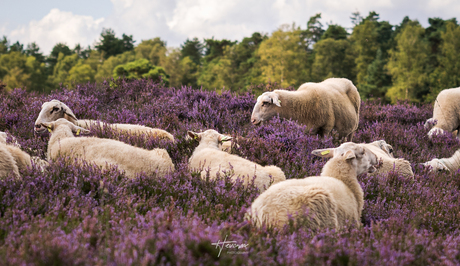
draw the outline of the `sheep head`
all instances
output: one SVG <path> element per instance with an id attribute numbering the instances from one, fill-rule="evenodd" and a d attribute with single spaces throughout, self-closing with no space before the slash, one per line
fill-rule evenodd
<path id="1" fill-rule="evenodd" d="M 351 142 L 347 142 L 336 148 L 323 149 L 319 149 L 312 151 L 313 155 L 325 158 L 339 158 L 344 160 L 351 164 L 356 171 L 357 175 L 364 173 L 372 173 L 376 171 L 376 167 L 379 163 L 377 156 L 371 151 L 367 148 L 361 145 Z"/>
<path id="2" fill-rule="evenodd" d="M 430 161 L 424 163 L 422 164 L 426 167 L 430 167 L 432 169 L 429 171 L 450 171 L 450 170 L 441 159 L 440 159 L 435 158 Z"/>
<path id="3" fill-rule="evenodd" d="M 86 134 L 90 133 L 90 131 L 81 127 L 75 125 L 66 119 L 65 118 L 61 118 L 53 122 L 43 122 L 42 121 L 41 126 L 46 129 L 51 133 L 60 127 L 65 127 L 70 128 L 70 129 L 75 135 Z"/>
<path id="4" fill-rule="evenodd" d="M 277 92 L 266 92 L 259 96 L 252 112 L 251 121 L 254 125 L 258 125 L 264 121 L 268 120 L 274 116 L 279 113 L 279 108 L 281 108 L 281 101 Z"/>
<path id="5" fill-rule="evenodd" d="M 218 133 L 217 131 L 212 129 L 209 129 L 203 132 L 199 133 L 198 133 L 191 131 L 187 132 L 189 137 L 196 140 L 201 143 L 212 144 L 218 145 L 223 142 L 228 141 L 232 139 L 232 137 Z"/>
<path id="6" fill-rule="evenodd" d="M 64 118 L 71 122 L 75 124 L 77 123 L 77 119 L 69 107 L 63 103 L 57 100 L 51 100 L 53 101 L 43 103 L 42 108 L 40 112 L 38 117 L 35 122 L 34 131 L 39 134 L 45 133 L 46 128 L 42 126 L 42 123 L 46 123 L 55 121 L 61 118 Z"/>

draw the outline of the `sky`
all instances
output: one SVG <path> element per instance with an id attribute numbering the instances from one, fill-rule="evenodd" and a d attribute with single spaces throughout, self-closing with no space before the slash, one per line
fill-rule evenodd
<path id="1" fill-rule="evenodd" d="M 428 27 L 428 18 L 439 17 L 443 19 L 455 18 L 460 12 L 460 1 L 456 0 L 323 0 L 230 0 L 226 1 L 212 0 L 83 0 L 76 1 L 57 0 L 0 0 L 0 36 L 6 36 L 11 43 L 18 41 L 25 44 L 36 42 L 44 54 L 48 55 L 54 45 L 60 42 L 66 43 L 71 49 L 78 43 L 85 47 L 89 45 L 94 46 L 99 39 L 103 28 L 112 28 L 119 38 L 123 34 L 132 35 L 137 44 L 144 40 L 160 37 L 170 47 L 178 47 L 188 38 L 205 38 L 226 39 L 239 41 L 255 32 L 270 34 L 282 25 L 294 23 L 304 28 L 310 17 L 318 13 L 322 14 L 321 22 L 326 28 L 328 24 L 337 24 L 347 28 L 352 28 L 350 17 L 352 13 L 358 11 L 364 18 L 371 10 L 380 14 L 380 20 L 389 21 L 392 25 L 399 24 L 406 15 L 413 19 L 417 19 L 424 27 Z"/>

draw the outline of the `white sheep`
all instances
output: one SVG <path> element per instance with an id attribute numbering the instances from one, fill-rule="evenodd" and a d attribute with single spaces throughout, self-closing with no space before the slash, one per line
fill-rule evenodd
<path id="1" fill-rule="evenodd" d="M 115 140 L 92 137 L 74 137 L 73 132 L 77 134 L 84 133 L 88 133 L 89 131 L 81 127 L 75 125 L 64 118 L 60 118 L 54 122 L 43 122 L 42 126 L 48 129 L 51 133 L 48 146 L 48 161 L 55 160 L 59 157 L 67 157 L 81 159 L 97 165 L 104 169 L 112 165 L 117 165 L 119 169 L 125 171 L 127 178 L 133 178 L 139 173 L 144 172 L 150 175 L 157 173 L 159 176 L 163 176 L 167 173 L 174 170 L 174 166 L 170 157 L 165 149 L 159 149 L 147 150 L 129 145 L 125 143 Z"/>
<path id="2" fill-rule="evenodd" d="M 442 90 L 438 95 L 434 103 L 433 117 L 427 120 L 424 127 L 428 127 L 432 125 L 434 121 L 438 121 L 436 123 L 428 133 L 428 136 L 431 138 L 433 134 L 442 134 L 445 132 L 452 132 L 457 131 L 457 138 L 460 138 L 460 87 L 458 88 L 454 88 Z"/>
<path id="3" fill-rule="evenodd" d="M 254 183 L 262 192 L 271 185 L 287 179 L 281 169 L 275 166 L 263 166 L 240 157 L 223 151 L 219 148 L 219 143 L 231 140 L 231 137 L 221 134 L 214 130 L 210 129 L 200 133 L 188 131 L 188 135 L 199 142 L 199 144 L 193 153 L 189 160 L 189 169 L 201 171 L 201 177 L 205 180 L 209 169 L 209 175 L 211 179 L 215 179 L 218 175 L 222 176 L 226 174 L 231 174 L 234 181 L 238 178 L 242 179 L 243 185 L 247 186 L 255 176 Z"/>
<path id="4" fill-rule="evenodd" d="M 32 157 L 28 154 L 20 149 L 19 147 L 12 144 L 7 144 L 6 139 L 6 133 L 2 132 L 0 132 L 0 146 L 2 146 L 4 150 L 8 151 L 12 157 L 14 161 L 14 166 L 15 164 L 19 171 L 23 171 L 27 169 L 32 167 L 32 163 L 36 165 L 43 171 L 48 165 L 47 161 L 42 160 L 38 157 Z"/>
<path id="5" fill-rule="evenodd" d="M 435 158 L 430 161 L 424 163 L 423 165 L 431 168 L 432 171 L 440 171 L 445 170 L 453 172 L 457 171 L 460 167 L 460 150 L 458 150 L 449 158 L 443 158 L 441 159 Z"/>
<path id="6" fill-rule="evenodd" d="M 361 101 L 360 96 L 356 88 L 350 80 L 342 78 L 331 78 L 319 83 L 308 82 L 300 86 L 297 91 L 275 90 L 272 92 L 266 92 L 259 96 L 253 110 L 251 118 L 251 122 L 256 125 L 277 115 L 284 118 L 297 120 L 300 123 L 306 125 L 308 130 L 311 130 L 313 134 L 328 135 L 335 128 L 338 132 L 340 137 L 345 137 L 351 142 L 355 130 L 357 129 L 359 120 L 359 113 Z"/>
<path id="7" fill-rule="evenodd" d="M 281 227 L 289 223 L 290 217 L 294 218 L 295 225 L 299 223 L 309 228 L 316 229 L 328 227 L 339 228 L 352 223 L 359 225 L 364 202 L 362 189 L 356 176 L 366 172 L 371 173 L 375 171 L 378 164 L 377 156 L 364 146 L 348 142 L 337 148 L 313 150 L 312 154 L 322 157 L 333 157 L 324 166 L 320 176 L 309 177 L 302 179 L 292 179 L 284 181 L 272 186 L 254 201 L 246 217 L 253 221 L 256 226 L 260 226 L 264 223 L 269 226 Z"/>
<path id="8" fill-rule="evenodd" d="M 173 135 L 162 129 L 152 128 L 140 125 L 126 124 L 111 124 L 95 120 L 78 120 L 70 108 L 65 104 L 57 100 L 52 100 L 52 101 L 43 103 L 38 117 L 35 122 L 35 132 L 41 134 L 47 130 L 41 124 L 45 122 L 53 122 L 60 118 L 64 118 L 76 125 L 88 129 L 92 127 L 98 127 L 102 129 L 105 127 L 109 127 L 120 132 L 125 132 L 129 134 L 134 134 L 141 135 L 143 134 L 157 138 L 170 140 L 174 142 L 174 138 Z"/>
<path id="9" fill-rule="evenodd" d="M 371 143 L 365 144 L 358 144 L 364 146 L 371 150 L 382 162 L 381 166 L 378 169 L 374 174 L 383 173 L 387 173 L 391 171 L 395 171 L 405 177 L 413 179 L 414 175 L 410 162 L 402 158 L 394 158 L 392 146 L 388 144 L 383 140 L 379 140 Z"/>

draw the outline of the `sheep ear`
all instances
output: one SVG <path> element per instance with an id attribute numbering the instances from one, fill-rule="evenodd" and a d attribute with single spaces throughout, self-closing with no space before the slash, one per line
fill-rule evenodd
<path id="1" fill-rule="evenodd" d="M 75 115 L 74 115 L 72 111 L 68 110 L 64 107 L 61 107 L 61 111 L 65 114 L 63 115 L 66 115 L 76 121 L 78 120 Z"/>
<path id="2" fill-rule="evenodd" d="M 199 134 L 195 132 L 191 131 L 189 131 L 187 132 L 189 137 L 198 141 L 200 141 L 201 138 Z"/>
<path id="3" fill-rule="evenodd" d="M 313 150 L 311 153 L 316 156 L 324 158 L 332 158 L 334 155 L 334 148 L 330 148 L 332 149 L 321 149 Z"/>
<path id="4" fill-rule="evenodd" d="M 279 107 L 281 107 L 281 100 L 279 100 L 279 95 L 277 93 L 273 93 L 272 98 L 272 103 Z"/>
<path id="5" fill-rule="evenodd" d="M 355 153 L 351 150 L 347 150 L 349 151 L 346 151 L 344 155 L 346 160 L 352 159 L 356 158 L 356 157 Z"/>
<path id="6" fill-rule="evenodd" d="M 42 122 L 41 125 L 46 128 L 47 128 L 50 133 L 54 130 L 54 124 L 55 126 L 54 122 Z"/>
<path id="7" fill-rule="evenodd" d="M 77 126 L 73 126 L 72 128 L 72 132 L 76 134 L 74 135 L 78 135 L 77 136 L 81 134 L 89 134 L 90 132 L 90 131 L 81 127 Z"/>
<path id="8" fill-rule="evenodd" d="M 220 141 L 218 142 L 223 142 L 231 140 L 232 138 L 231 136 L 221 135 L 220 135 L 218 139 Z"/>

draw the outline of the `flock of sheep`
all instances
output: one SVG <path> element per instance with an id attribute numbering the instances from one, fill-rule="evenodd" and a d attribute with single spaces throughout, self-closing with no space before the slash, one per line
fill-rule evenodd
<path id="1" fill-rule="evenodd" d="M 248 220 L 259 226 L 265 225 L 277 227 L 285 226 L 292 218 L 294 223 L 314 229 L 327 227 L 332 228 L 339 228 L 351 223 L 360 224 L 363 207 L 363 191 L 357 180 L 357 175 L 364 173 L 386 173 L 394 171 L 408 178 L 414 177 L 410 163 L 406 159 L 394 158 L 393 147 L 383 140 L 358 144 L 348 141 L 338 147 L 314 150 L 313 155 L 330 159 L 323 168 L 320 176 L 287 180 L 282 170 L 276 166 L 263 166 L 231 153 L 229 146 L 231 137 L 210 129 L 203 132 L 188 132 L 188 137 L 199 142 L 188 162 L 190 170 L 201 172 L 201 178 L 206 179 L 226 175 L 231 177 L 233 181 L 241 180 L 245 186 L 252 183 L 262 192 L 252 205 L 246 216 Z M 21 170 L 36 165 L 45 171 L 48 163 L 62 157 L 89 162 L 105 168 L 115 165 L 129 178 L 133 178 L 141 172 L 160 177 L 176 169 L 166 149 L 145 150 L 113 139 L 74 136 L 89 133 L 89 129 L 96 127 L 108 127 L 117 131 L 163 139 L 174 142 L 174 136 L 163 130 L 139 125 L 125 124 L 110 124 L 95 120 L 78 120 L 70 108 L 65 104 L 57 100 L 44 103 L 35 123 L 35 133 L 40 134 L 48 130 L 50 134 L 46 161 L 33 157 L 22 151 L 16 142 L 7 143 L 7 134 L 0 131 L 0 178 L 13 175 L 19 179 Z M 250 121 L 257 125 L 277 115 L 284 118 L 296 120 L 307 127 L 313 134 L 328 135 L 335 128 L 341 138 L 351 141 L 358 126 L 361 100 L 358 91 L 351 81 L 341 78 L 331 78 L 319 83 L 305 83 L 295 91 L 278 90 L 263 93 L 257 100 Z M 433 117 L 426 121 L 427 128 L 438 122 L 429 132 L 429 136 L 446 132 L 460 131 L 460 113 L 456 108 L 455 101 L 460 95 L 460 88 L 441 91 L 435 103 Z M 454 171 L 460 168 L 460 149 L 451 158 L 435 159 L 424 164 L 435 170 L 445 170 Z"/>

